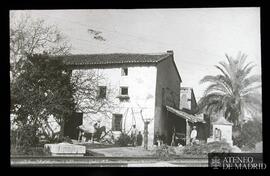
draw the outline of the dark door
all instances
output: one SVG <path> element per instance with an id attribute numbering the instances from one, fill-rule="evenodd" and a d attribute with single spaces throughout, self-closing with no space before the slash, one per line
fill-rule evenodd
<path id="1" fill-rule="evenodd" d="M 82 121 L 83 113 L 76 113 L 75 111 L 71 117 L 66 120 L 64 128 L 64 136 L 69 136 L 69 138 L 77 140 L 78 139 L 79 131 L 77 127 L 81 125 L 82 125 Z"/>

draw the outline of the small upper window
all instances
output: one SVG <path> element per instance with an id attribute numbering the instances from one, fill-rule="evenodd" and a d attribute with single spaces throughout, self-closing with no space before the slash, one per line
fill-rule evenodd
<path id="1" fill-rule="evenodd" d="M 127 76 L 128 74 L 128 68 L 122 68 L 121 71 L 121 76 Z"/>
<path id="2" fill-rule="evenodd" d="M 121 95 L 128 95 L 128 87 L 121 87 L 121 93 L 120 91 Z"/>
<path id="3" fill-rule="evenodd" d="M 106 86 L 99 86 L 99 91 L 98 98 L 106 98 Z"/>

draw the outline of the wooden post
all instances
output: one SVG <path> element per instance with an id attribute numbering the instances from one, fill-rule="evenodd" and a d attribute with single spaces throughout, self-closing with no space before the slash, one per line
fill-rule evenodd
<path id="1" fill-rule="evenodd" d="M 188 145 L 190 142 L 190 129 L 188 121 L 188 119 L 186 119 L 186 139 L 185 137 L 186 141 L 186 145 Z"/>

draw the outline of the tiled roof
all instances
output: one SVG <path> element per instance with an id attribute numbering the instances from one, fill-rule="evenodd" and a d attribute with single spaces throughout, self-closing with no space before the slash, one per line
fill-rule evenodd
<path id="1" fill-rule="evenodd" d="M 233 123 L 229 122 L 223 117 L 219 117 L 219 119 L 211 124 L 222 125 L 233 125 Z"/>
<path id="2" fill-rule="evenodd" d="M 180 90 L 193 90 L 193 88 L 191 87 L 181 87 Z"/>
<path id="3" fill-rule="evenodd" d="M 80 55 L 76 55 L 60 56 L 63 60 L 66 65 L 99 65 L 118 64 L 122 64 L 147 63 L 157 63 L 163 60 L 164 59 L 169 58 L 167 57 L 171 55 L 169 53 L 155 54 L 136 54 L 115 53 L 111 54 L 94 54 Z"/>
<path id="4" fill-rule="evenodd" d="M 191 114 L 189 114 L 183 111 L 173 108 L 169 106 L 166 106 L 166 109 L 170 112 L 178 116 L 188 120 L 189 121 L 193 123 L 201 122 L 202 123 L 206 123 L 206 122 L 198 117 L 195 116 Z"/>

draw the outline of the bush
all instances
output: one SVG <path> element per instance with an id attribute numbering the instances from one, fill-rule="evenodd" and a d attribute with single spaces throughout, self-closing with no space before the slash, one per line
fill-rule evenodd
<path id="1" fill-rule="evenodd" d="M 232 152 L 232 148 L 228 143 L 221 141 L 219 142 L 213 142 L 205 144 L 196 145 L 190 146 L 185 146 L 183 152 L 184 154 L 195 155 L 207 155 L 209 153 L 228 153 Z"/>
<path id="2" fill-rule="evenodd" d="M 117 138 L 115 143 L 121 147 L 124 147 L 129 145 L 127 144 L 131 144 L 132 140 L 130 136 L 127 134 L 122 132 L 119 137 L 118 140 Z"/>
<path id="3" fill-rule="evenodd" d="M 167 160 L 171 159 L 172 156 L 176 154 L 175 149 L 174 151 L 174 147 L 169 146 L 165 144 L 162 144 L 160 147 L 159 145 L 155 151 L 155 156 L 161 160 Z"/>
<path id="4" fill-rule="evenodd" d="M 29 154 L 29 153 L 31 150 L 31 148 L 36 147 L 38 144 L 39 140 L 36 134 L 36 128 L 30 125 L 23 125 L 23 126 L 15 130 L 11 130 L 11 136 L 10 134 L 11 142 L 11 154 Z"/>
<path id="5" fill-rule="evenodd" d="M 68 136 L 63 136 L 58 138 L 55 140 L 56 141 L 52 143 L 60 143 L 64 142 L 72 144 L 73 143 L 70 137 Z"/>
<path id="6" fill-rule="evenodd" d="M 262 141 L 262 123 L 256 120 L 252 121 L 248 121 L 247 123 L 243 124 L 243 126 L 242 128 L 239 136 L 233 138 L 234 144 L 241 148 L 242 147 L 256 148 L 255 147 L 256 143 Z"/>

